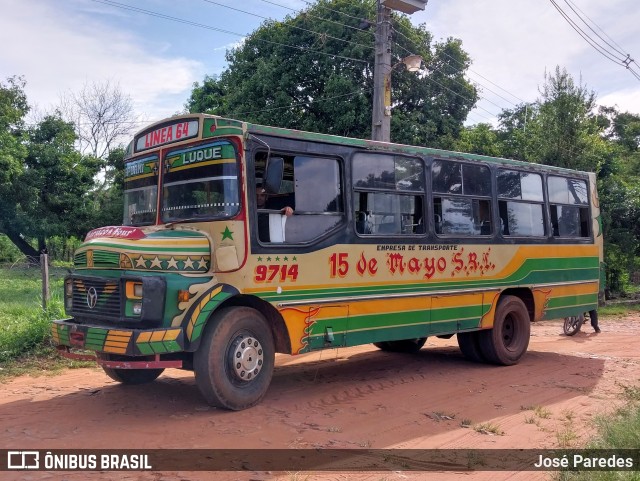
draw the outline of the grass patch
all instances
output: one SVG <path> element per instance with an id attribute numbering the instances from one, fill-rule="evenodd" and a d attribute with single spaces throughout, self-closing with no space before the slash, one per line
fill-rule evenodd
<path id="1" fill-rule="evenodd" d="M 547 419 L 551 417 L 551 411 L 548 409 L 542 406 L 535 406 L 533 410 L 535 415 L 543 419 Z"/>
<path id="2" fill-rule="evenodd" d="M 584 447 L 588 449 L 596 449 L 619 450 L 630 449 L 635 450 L 640 449 L 640 387 L 623 387 L 622 397 L 627 401 L 625 405 L 612 414 L 597 416 L 594 421 L 598 434 Z M 593 480 L 600 481 L 610 481 L 617 480 L 628 481 L 640 479 L 638 472 L 630 471 L 580 471 L 576 472 L 559 472 L 556 479 L 566 481 L 589 481 Z"/>
<path id="3" fill-rule="evenodd" d="M 5 382 L 15 377 L 27 374 L 33 376 L 58 374 L 66 369 L 89 368 L 98 369 L 98 364 L 94 361 L 80 361 L 67 359 L 59 356 L 55 348 L 49 345 L 34 349 L 29 353 L 16 358 L 2 364 L 0 371 L 0 383 Z"/>
<path id="4" fill-rule="evenodd" d="M 613 303 L 604 307 L 598 308 L 598 312 L 599 316 L 604 317 L 621 316 L 625 316 L 632 313 L 640 312 L 640 302 L 636 303 L 624 304 L 617 304 Z"/>
<path id="5" fill-rule="evenodd" d="M 472 425 L 472 421 L 469 419 L 464 418 L 460 423 L 460 426 L 463 428 L 470 428 Z"/>
<path id="6" fill-rule="evenodd" d="M 50 269 L 50 285 L 51 297 L 46 310 L 42 310 L 42 299 L 41 274 L 39 269 L 0 269 L 0 363 L 4 364 L 43 349 L 50 345 L 50 320 L 65 317 L 63 305 L 63 280 L 66 270 L 62 269 Z"/>
<path id="7" fill-rule="evenodd" d="M 504 435 L 504 433 L 496 424 L 490 423 L 483 423 L 474 426 L 474 430 L 480 434 L 495 435 Z"/>

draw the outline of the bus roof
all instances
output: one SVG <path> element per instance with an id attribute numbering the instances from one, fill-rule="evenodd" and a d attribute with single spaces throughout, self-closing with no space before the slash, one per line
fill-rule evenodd
<path id="1" fill-rule="evenodd" d="M 188 118 L 213 119 L 218 123 L 222 122 L 225 126 L 234 125 L 250 134 L 271 136 L 316 142 L 351 146 L 374 151 L 394 152 L 406 154 L 425 155 L 446 159 L 469 160 L 483 161 L 489 163 L 496 163 L 505 165 L 526 167 L 530 169 L 563 173 L 575 173 L 576 170 L 525 161 L 445 150 L 426 147 L 362 139 L 283 128 L 262 125 L 244 121 L 232 119 L 210 114 L 197 114 L 193 113 L 177 116 L 162 120 L 151 125 L 136 134 L 135 138 L 164 124 L 175 122 Z"/>

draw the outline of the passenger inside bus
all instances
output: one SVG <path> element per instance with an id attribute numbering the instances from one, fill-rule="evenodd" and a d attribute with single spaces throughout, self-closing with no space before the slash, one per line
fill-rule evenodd
<path id="1" fill-rule="evenodd" d="M 256 188 L 256 203 L 258 211 L 258 228 L 259 240 L 263 242 L 284 242 L 285 238 L 284 229 L 287 218 L 293 215 L 294 209 L 288 205 L 281 207 L 281 201 L 275 199 L 271 199 L 263 187 L 259 184 Z M 259 212 L 264 211 L 272 211 L 270 212 Z M 273 212 L 279 210 L 279 212 Z"/>

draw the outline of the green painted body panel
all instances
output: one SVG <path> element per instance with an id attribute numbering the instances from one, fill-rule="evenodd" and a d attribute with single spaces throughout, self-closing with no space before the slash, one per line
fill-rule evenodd
<path id="1" fill-rule="evenodd" d="M 202 333 L 202 331 L 207 321 L 213 310 L 214 310 L 226 299 L 232 295 L 225 292 L 221 292 L 217 295 L 206 304 L 200 312 L 197 318 L 194 326 L 192 335 L 190 340 L 193 342 L 199 339 Z"/>
<path id="2" fill-rule="evenodd" d="M 107 335 L 107 331 L 101 329 L 89 328 L 86 334 L 85 348 L 91 350 L 98 351 L 102 350 Z"/>
<path id="3" fill-rule="evenodd" d="M 449 308 L 429 309 L 406 312 L 376 314 L 320 320 L 314 323 L 309 330 L 309 346 L 304 352 L 338 346 L 352 346 L 383 341 L 408 339 L 448 334 L 463 330 L 473 330 L 479 327 L 482 316 L 489 311 L 490 306 L 475 305 Z M 326 328 L 331 328 L 334 335 L 334 342 L 328 343 L 325 339 Z"/>

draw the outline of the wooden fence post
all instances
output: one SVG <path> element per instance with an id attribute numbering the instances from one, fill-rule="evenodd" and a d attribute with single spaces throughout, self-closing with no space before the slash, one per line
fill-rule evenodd
<path id="1" fill-rule="evenodd" d="M 50 297 L 49 278 L 48 260 L 48 256 L 45 252 L 40 255 L 40 261 L 42 277 L 42 304 L 43 310 L 46 310 L 48 301 Z"/>

